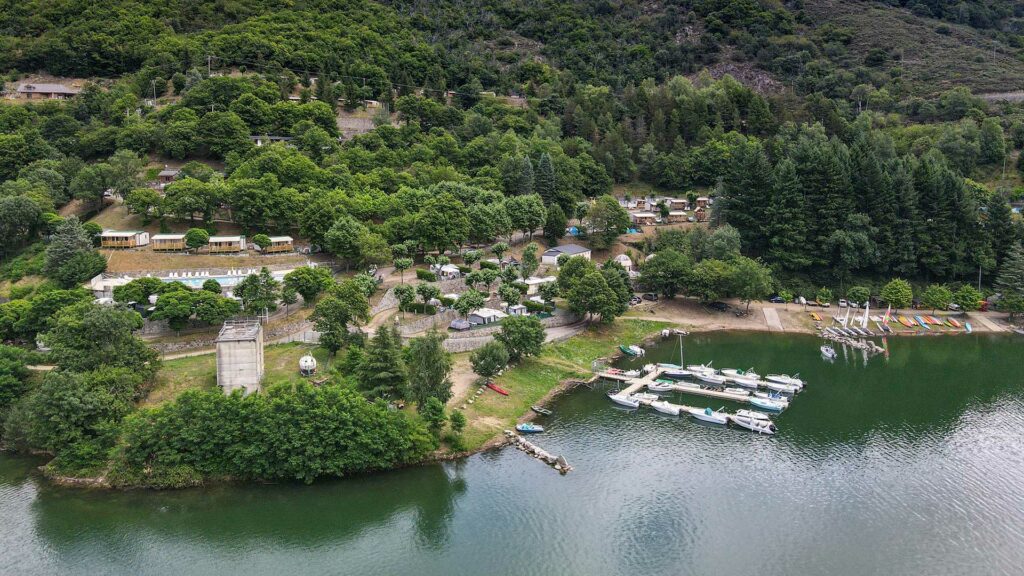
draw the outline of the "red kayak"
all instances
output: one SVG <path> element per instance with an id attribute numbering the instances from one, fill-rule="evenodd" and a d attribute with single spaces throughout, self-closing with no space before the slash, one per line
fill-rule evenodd
<path id="1" fill-rule="evenodd" d="M 502 395 L 507 396 L 509 395 L 509 392 L 493 383 L 494 382 L 487 382 L 486 386 L 496 392 Z"/>

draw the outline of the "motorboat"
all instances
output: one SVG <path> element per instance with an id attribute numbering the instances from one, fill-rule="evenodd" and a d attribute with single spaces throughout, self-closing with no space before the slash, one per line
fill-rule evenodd
<path id="1" fill-rule="evenodd" d="M 774 374 L 766 376 L 766 381 L 784 384 L 796 387 L 798 389 L 802 389 L 805 384 L 797 375 L 793 376 L 782 374 Z"/>
<path id="2" fill-rule="evenodd" d="M 833 347 L 829 345 L 821 345 L 820 349 L 822 356 L 827 359 L 834 359 L 837 357 L 837 353 Z"/>
<path id="3" fill-rule="evenodd" d="M 701 389 L 702 385 L 692 382 L 686 382 L 682 381 L 680 382 L 676 382 L 674 385 L 676 389 L 682 388 L 683 389 Z"/>
<path id="4" fill-rule="evenodd" d="M 518 432 L 523 433 L 540 433 L 544 432 L 544 427 L 530 422 L 518 424 L 515 427 Z"/>
<path id="5" fill-rule="evenodd" d="M 767 389 L 787 394 L 794 394 L 801 390 L 799 387 L 787 384 L 783 384 L 776 382 L 769 381 L 765 381 L 764 385 Z"/>
<path id="6" fill-rule="evenodd" d="M 750 390 L 745 388 L 735 387 L 727 387 L 723 389 L 724 392 L 736 395 L 747 396 L 751 394 Z"/>
<path id="7" fill-rule="evenodd" d="M 632 357 L 640 357 L 645 355 L 645 350 L 637 345 L 620 345 L 619 349 L 625 354 Z"/>
<path id="8" fill-rule="evenodd" d="M 762 380 L 745 377 L 729 377 L 728 380 L 740 386 L 745 388 L 756 389 L 762 384 Z"/>
<path id="9" fill-rule="evenodd" d="M 702 410 L 698 409 L 689 410 L 689 413 L 695 418 L 705 422 L 717 424 L 727 424 L 729 417 L 728 413 L 715 411 L 709 407 Z"/>
<path id="10" fill-rule="evenodd" d="M 641 376 L 642 372 L 638 369 L 634 369 L 632 370 L 628 370 L 620 372 L 620 375 L 625 377 L 634 378 Z"/>
<path id="11" fill-rule="evenodd" d="M 733 423 L 743 428 L 762 434 L 767 434 L 771 435 L 776 433 L 777 429 L 768 416 L 762 413 L 744 410 L 739 410 L 729 418 Z"/>
<path id="12" fill-rule="evenodd" d="M 774 391 L 768 392 L 759 391 L 753 393 L 753 396 L 759 398 L 766 399 L 786 404 L 788 406 L 790 398 L 784 395 Z"/>
<path id="13" fill-rule="evenodd" d="M 710 361 L 708 364 L 688 365 L 687 364 L 686 369 L 690 371 L 695 373 L 706 372 L 714 372 L 714 368 L 712 368 Z"/>
<path id="14" fill-rule="evenodd" d="M 651 407 L 655 410 L 661 413 L 676 416 L 680 415 L 680 406 L 664 401 L 658 401 L 651 402 Z"/>
<path id="15" fill-rule="evenodd" d="M 788 403 L 779 402 L 771 399 L 758 397 L 752 397 L 749 401 L 752 406 L 765 410 L 776 412 L 780 412 L 788 406 Z"/>
<path id="16" fill-rule="evenodd" d="M 632 395 L 625 395 L 620 392 L 611 392 L 607 394 L 611 401 L 619 405 L 630 408 L 638 408 L 641 402 Z"/>
<path id="17" fill-rule="evenodd" d="M 706 372 L 699 372 L 695 374 L 696 378 L 708 383 L 720 386 L 726 384 L 727 378 L 723 376 L 716 374 L 712 371 L 708 371 Z"/>
<path id="18" fill-rule="evenodd" d="M 635 400 L 641 401 L 653 402 L 661 399 L 661 397 L 656 394 L 639 392 L 641 393 L 635 393 L 631 395 Z"/>
<path id="19" fill-rule="evenodd" d="M 746 370 L 732 369 L 724 369 L 720 371 L 721 374 L 729 378 L 747 378 L 755 380 L 760 380 L 761 376 L 751 368 Z"/>
<path id="20" fill-rule="evenodd" d="M 537 405 L 534 405 L 530 407 L 534 412 L 541 415 L 548 416 L 552 414 L 552 411 Z"/>
<path id="21" fill-rule="evenodd" d="M 657 380 L 650 383 L 646 386 L 649 391 L 654 392 L 671 392 L 674 388 L 674 383 L 670 381 Z"/>

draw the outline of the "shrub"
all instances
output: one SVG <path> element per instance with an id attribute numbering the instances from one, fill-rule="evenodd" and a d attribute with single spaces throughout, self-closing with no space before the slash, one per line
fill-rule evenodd
<path id="1" fill-rule="evenodd" d="M 491 269 L 495 270 L 500 271 L 500 266 L 495 263 L 487 261 L 480 261 L 480 269 Z"/>
<path id="2" fill-rule="evenodd" d="M 547 311 L 548 307 L 543 304 L 530 300 L 525 300 L 522 304 L 526 307 L 527 311 L 533 313 L 537 313 Z"/>
<path id="3" fill-rule="evenodd" d="M 441 296 L 439 299 L 443 306 L 447 307 L 451 307 L 455 302 L 455 299 L 449 297 Z"/>
<path id="4" fill-rule="evenodd" d="M 436 274 L 430 271 L 421 269 L 416 269 L 416 275 L 417 279 L 429 282 L 436 282 L 437 278 Z"/>
<path id="5" fill-rule="evenodd" d="M 517 289 L 521 294 L 525 296 L 529 290 L 529 286 L 523 282 L 515 282 L 510 284 Z"/>
<path id="6" fill-rule="evenodd" d="M 438 312 L 436 306 L 419 302 L 415 302 L 403 308 L 404 311 L 430 315 L 434 315 Z"/>
<path id="7" fill-rule="evenodd" d="M 473 269 L 469 266 L 459 265 L 457 266 L 461 274 L 465 275 L 470 273 Z"/>

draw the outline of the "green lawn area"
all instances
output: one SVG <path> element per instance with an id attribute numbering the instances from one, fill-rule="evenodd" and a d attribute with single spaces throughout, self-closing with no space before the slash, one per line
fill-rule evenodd
<path id="1" fill-rule="evenodd" d="M 558 344 L 546 345 L 539 356 L 525 360 L 495 380 L 497 384 L 511 393 L 508 397 L 486 390 L 464 411 L 468 421 L 464 434 L 465 446 L 471 450 L 477 448 L 502 431 L 511 428 L 529 409 L 562 381 L 571 378 L 590 378 L 592 360 L 617 353 L 617 345 L 636 343 L 666 327 L 666 323 L 642 320 L 622 319 L 609 326 L 593 326 L 585 333 Z"/>
<path id="2" fill-rule="evenodd" d="M 143 406 L 150 407 L 174 399 L 182 392 L 189 389 L 214 389 L 216 385 L 216 355 L 212 353 L 201 355 L 164 361 L 153 388 L 142 403 Z M 318 372 L 322 373 L 328 370 L 333 362 L 324 349 L 301 343 L 265 346 L 264 359 L 265 370 L 264 383 L 269 384 L 298 378 L 298 361 L 307 351 L 311 351 L 318 362 Z"/>

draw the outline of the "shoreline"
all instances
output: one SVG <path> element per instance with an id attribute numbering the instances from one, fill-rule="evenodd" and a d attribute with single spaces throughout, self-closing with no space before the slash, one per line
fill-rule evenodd
<path id="1" fill-rule="evenodd" d="M 622 328 L 623 323 L 647 322 L 661 326 L 676 326 L 687 330 L 691 335 L 719 332 L 743 332 L 818 336 L 819 330 L 805 324 L 798 324 L 780 331 L 752 319 L 757 313 L 762 317 L 765 306 L 751 305 L 750 316 L 743 318 L 718 313 L 719 319 L 736 320 L 723 322 L 707 321 L 711 313 L 701 310 L 706 318 L 697 318 L 690 314 L 679 314 L 674 308 L 696 308 L 695 303 L 673 300 L 669 306 L 648 306 L 646 310 L 635 308 L 615 321 L 612 327 L 592 326 L 567 341 L 586 335 L 593 330 L 606 330 L 613 327 Z M 465 459 L 477 454 L 502 448 L 512 443 L 501 428 L 475 448 L 457 452 L 434 451 L 423 459 L 403 466 L 367 473 L 372 474 L 405 468 Z M 105 474 L 94 477 L 72 477 L 48 474 L 46 464 L 35 467 L 46 480 L 56 486 L 90 490 L 166 490 L 147 486 L 112 487 Z M 530 405 L 548 405 L 577 386 L 572 385 L 583 377 L 562 378 Z M 885 336 L 941 336 L 966 334 L 965 330 L 949 331 L 928 331 L 907 329 Z M 237 484 L 249 484 L 253 482 L 227 479 L 211 479 L 191 488 Z M 539 416 L 529 407 L 515 419 L 513 425 L 533 421 Z M 649 332 L 645 332 L 634 340 L 645 343 L 653 343 L 663 328 L 659 327 Z M 985 334 L 1010 334 L 1009 329 L 993 330 L 983 323 L 972 333 Z M 588 363 L 603 358 L 613 361 L 623 356 L 622 352 L 613 348 L 610 353 L 589 358 Z M 810 322 L 809 311 L 788 309 L 790 318 L 795 314 L 805 314 Z M 503 376 L 512 375 L 525 366 L 521 363 L 506 372 Z M 559 342 L 544 344 L 545 351 L 553 349 Z M 257 483 L 274 484 L 279 481 L 258 481 Z M 652 313 L 650 317 L 642 315 L 643 310 Z M 473 396 L 470 390 L 463 401 Z"/>

